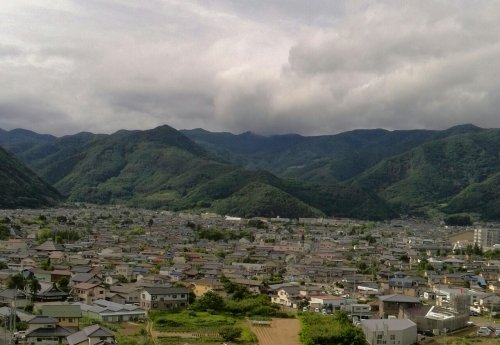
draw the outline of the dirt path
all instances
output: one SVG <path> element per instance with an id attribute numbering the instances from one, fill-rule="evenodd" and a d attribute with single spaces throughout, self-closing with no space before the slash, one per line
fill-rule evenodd
<path id="1" fill-rule="evenodd" d="M 295 319 L 273 319 L 271 325 L 272 326 L 251 326 L 251 330 L 255 333 L 259 341 L 259 345 L 300 345 L 299 337 L 300 325 L 299 320 Z"/>

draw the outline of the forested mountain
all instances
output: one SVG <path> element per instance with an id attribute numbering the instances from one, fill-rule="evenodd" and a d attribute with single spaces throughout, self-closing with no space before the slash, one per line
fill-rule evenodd
<path id="1" fill-rule="evenodd" d="M 375 166 L 356 177 L 352 181 L 375 192 L 402 211 L 406 212 L 424 207 L 433 207 L 450 213 L 463 212 L 474 212 L 480 214 L 485 218 L 498 218 L 500 213 L 493 210 L 500 201 L 497 187 L 500 168 L 500 129 L 491 129 L 449 136 L 423 144 L 403 154 L 382 161 Z"/>
<path id="2" fill-rule="evenodd" d="M 31 145 L 24 149 L 16 149 L 17 155 L 31 167 L 50 182 L 71 201 L 84 201 L 96 203 L 121 203 L 143 207 L 159 207 L 177 210 L 186 209 L 204 209 L 241 216 L 278 216 L 287 217 L 332 215 L 376 219 L 384 219 L 395 215 L 385 203 L 374 194 L 355 186 L 335 185 L 324 186 L 282 179 L 264 171 L 249 171 L 228 163 L 199 146 L 178 131 L 168 126 L 163 126 L 147 131 L 119 131 L 110 135 L 96 135 L 88 133 L 81 133 Z"/>
<path id="3" fill-rule="evenodd" d="M 228 161 L 252 169 L 266 170 L 283 177 L 287 177 L 311 181 L 323 184 L 345 181 L 361 173 L 384 159 L 403 153 L 429 141 L 457 134 L 481 131 L 480 128 L 471 125 L 455 126 L 445 131 L 417 130 L 391 131 L 379 129 L 369 130 L 356 130 L 333 135 L 315 136 L 307 137 L 296 135 L 281 135 L 266 137 L 253 134 L 249 132 L 238 135 L 227 133 L 213 133 L 200 129 L 182 131 L 187 136 L 216 155 Z"/>
<path id="4" fill-rule="evenodd" d="M 0 147 L 0 208 L 7 208 L 42 207 L 54 205 L 61 199 L 60 193 L 41 179 L 11 154 Z"/>
<path id="5" fill-rule="evenodd" d="M 407 131 L 359 130 L 328 136 L 307 137 L 298 135 L 260 136 L 248 132 L 238 135 L 227 133 L 211 133 L 202 129 L 179 131 L 167 126 L 145 131 L 119 131 L 108 136 L 84 133 L 56 138 L 22 130 L 0 131 L 0 141 L 43 178 L 50 182 L 71 201 L 85 201 L 97 203 L 122 203 L 144 207 L 157 207 L 175 209 L 201 209 L 242 216 L 339 216 L 375 219 L 383 219 L 401 214 L 425 215 L 437 212 L 454 213 L 474 213 L 486 219 L 500 219 L 500 129 L 480 129 L 471 125 L 461 125 L 442 131 L 416 130 Z"/>

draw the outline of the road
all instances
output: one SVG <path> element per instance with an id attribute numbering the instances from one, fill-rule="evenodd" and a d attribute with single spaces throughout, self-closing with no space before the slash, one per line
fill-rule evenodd
<path id="1" fill-rule="evenodd" d="M 11 335 L 11 334 L 8 330 L 6 333 L 6 330 L 4 328 L 0 327 L 0 345 L 5 345 L 9 344 L 10 339 Z"/>

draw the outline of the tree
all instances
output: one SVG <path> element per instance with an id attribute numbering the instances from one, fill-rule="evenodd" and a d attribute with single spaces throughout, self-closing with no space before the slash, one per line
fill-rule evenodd
<path id="1" fill-rule="evenodd" d="M 400 256 L 399 259 L 401 261 L 405 263 L 409 263 L 410 261 L 410 257 L 406 254 L 404 254 Z"/>
<path id="2" fill-rule="evenodd" d="M 202 311 L 212 310 L 219 311 L 224 309 L 225 304 L 223 298 L 216 293 L 212 291 L 207 291 L 204 295 L 197 299 L 195 303 L 193 304 L 193 308 L 197 310 L 204 310 Z"/>
<path id="3" fill-rule="evenodd" d="M 16 273 L 18 274 L 11 275 L 8 279 L 7 283 L 7 287 L 10 289 L 14 289 L 23 290 L 25 286 L 25 280 L 22 274 L 20 273 Z"/>
<path id="4" fill-rule="evenodd" d="M 233 341 L 241 336 L 242 330 L 240 327 L 229 326 L 225 326 L 220 329 L 219 333 L 221 337 L 222 337 L 224 341 Z"/>
<path id="5" fill-rule="evenodd" d="M 10 230 L 8 226 L 0 223 L 0 240 L 5 240 L 9 238 L 10 236 Z"/>
<path id="6" fill-rule="evenodd" d="M 34 300 L 36 300 L 36 296 L 39 291 L 41 290 L 41 286 L 37 278 L 33 276 L 29 278 L 27 282 L 27 287 L 29 292 L 31 296 L 31 302 L 33 303 Z"/>
<path id="7" fill-rule="evenodd" d="M 63 277 L 59 279 L 57 283 L 57 287 L 61 290 L 65 292 L 69 292 L 69 282 L 70 282 L 68 277 Z"/>

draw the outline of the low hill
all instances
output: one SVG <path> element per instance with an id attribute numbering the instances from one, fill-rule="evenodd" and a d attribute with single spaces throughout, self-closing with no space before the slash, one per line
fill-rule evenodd
<path id="1" fill-rule="evenodd" d="M 62 199 L 57 190 L 50 186 L 8 152 L 0 147 L 0 208 L 23 208 L 28 207 L 33 208 L 50 206 L 54 205 Z"/>

